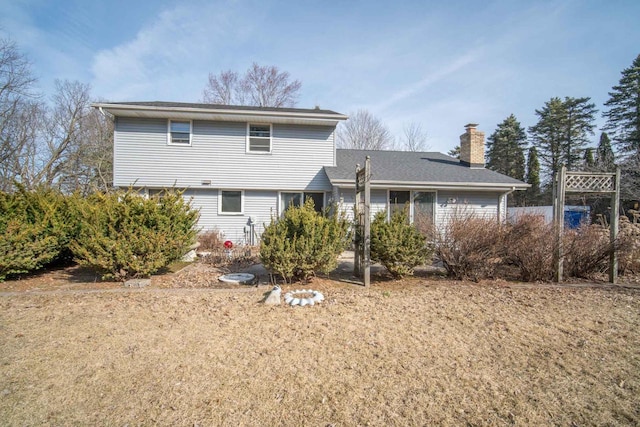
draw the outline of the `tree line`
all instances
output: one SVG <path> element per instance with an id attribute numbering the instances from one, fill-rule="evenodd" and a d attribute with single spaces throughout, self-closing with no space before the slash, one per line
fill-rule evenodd
<path id="1" fill-rule="evenodd" d="M 54 93 L 48 97 L 36 90 L 36 81 L 27 58 L 10 39 L 0 39 L 0 191 L 9 192 L 18 184 L 26 189 L 42 186 L 68 192 L 79 191 L 86 194 L 98 190 L 107 190 L 112 187 L 113 135 L 113 120 L 91 106 L 92 98 L 90 85 L 77 81 L 56 81 Z M 597 145 L 592 148 L 590 138 L 594 135 L 597 110 L 589 97 L 553 97 L 536 111 L 538 122 L 526 130 L 512 113 L 508 116 L 487 139 L 487 167 L 530 184 L 531 189 L 514 197 L 516 204 L 527 205 L 550 202 L 550 180 L 563 164 L 572 170 L 609 171 L 620 165 L 623 175 L 623 196 L 628 199 L 640 199 L 640 54 L 629 67 L 623 70 L 619 83 L 612 87 L 602 115 L 606 120 Z M 296 106 L 302 83 L 274 66 L 263 66 L 253 63 L 242 75 L 232 69 L 209 75 L 201 98 L 202 103 L 288 108 Z M 338 127 L 336 137 L 338 147 L 378 150 L 393 149 L 412 151 L 428 150 L 426 131 L 420 123 L 405 123 L 400 138 L 395 138 L 384 123 L 367 110 L 357 110 L 349 113 L 350 119 Z M 456 147 L 448 153 L 456 157 L 460 150 Z"/>
<path id="2" fill-rule="evenodd" d="M 496 171 L 527 182 L 532 186 L 528 191 L 514 196 L 517 205 L 532 205 L 551 202 L 551 187 L 552 179 L 563 164 L 570 170 L 595 171 L 614 171 L 618 165 L 622 171 L 621 190 L 622 198 L 628 200 L 640 200 L 640 54 L 629 67 L 623 70 L 619 84 L 613 86 L 608 99 L 604 104 L 605 110 L 602 115 L 606 120 L 596 146 L 592 146 L 590 138 L 595 134 L 595 121 L 598 110 L 588 97 L 551 98 L 542 108 L 534 110 L 539 121 L 528 129 L 528 134 L 513 114 L 500 123 L 487 140 L 487 167 Z"/>
<path id="3" fill-rule="evenodd" d="M 90 107 L 92 99 L 89 85 L 76 81 L 55 81 L 55 92 L 48 98 L 36 90 L 36 81 L 27 58 L 20 52 L 15 43 L 8 39 L 0 39 L 0 191 L 9 192 L 18 184 L 24 188 L 29 189 L 41 186 L 69 192 L 78 191 L 86 193 L 99 189 L 108 189 L 112 183 L 112 147 L 113 129 L 112 121 Z"/>

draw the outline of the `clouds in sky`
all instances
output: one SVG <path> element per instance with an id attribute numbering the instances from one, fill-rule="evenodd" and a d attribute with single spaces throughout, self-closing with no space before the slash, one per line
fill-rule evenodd
<path id="1" fill-rule="evenodd" d="M 300 108 L 318 106 L 346 113 L 364 107 L 387 123 L 394 134 L 400 135 L 403 124 L 419 121 L 430 136 L 429 143 L 434 150 L 447 151 L 456 144 L 466 122 L 478 122 L 487 133 L 512 112 L 527 126 L 535 123 L 534 111 L 552 96 L 591 96 L 599 108 L 621 72 L 639 53 L 640 32 L 634 18 L 640 15 L 640 4 L 628 0 L 605 5 L 592 1 L 554 1 L 527 3 L 504 1 L 484 2 L 451 2 L 313 1 L 309 2 L 224 0 L 208 1 L 107 2 L 23 0 L 0 0 L 0 26 L 30 57 L 44 89 L 51 88 L 54 78 L 75 79 L 91 83 L 95 97 L 113 101 L 142 100 L 199 101 L 208 73 L 231 69 L 243 71 L 254 61 L 264 65 L 275 65 L 303 82 Z"/>

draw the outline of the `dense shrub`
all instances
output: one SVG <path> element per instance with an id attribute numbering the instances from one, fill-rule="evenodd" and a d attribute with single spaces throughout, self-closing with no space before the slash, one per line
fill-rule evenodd
<path id="1" fill-rule="evenodd" d="M 456 279 L 466 279 L 477 280 L 495 277 L 496 272 L 502 261 L 504 229 L 495 218 L 485 218 L 476 216 L 472 214 L 461 214 L 450 217 L 436 235 L 436 255 L 442 262 L 449 276 Z"/>
<path id="2" fill-rule="evenodd" d="M 78 239 L 71 246 L 76 259 L 79 263 L 96 269 L 103 274 L 104 278 L 123 280 L 134 277 L 146 277 L 165 267 L 170 263 L 179 259 L 195 241 L 197 232 L 195 228 L 199 213 L 191 209 L 190 204 L 184 200 L 180 192 L 170 191 L 146 198 L 130 190 L 123 192 L 117 192 L 106 194 L 95 194 L 85 199 L 81 206 L 80 212 L 82 223 Z"/>
<path id="3" fill-rule="evenodd" d="M 74 217 L 75 211 L 74 207 L 77 197 L 73 196 L 65 197 L 56 191 L 45 189 L 40 189 L 33 191 L 27 191 L 18 186 L 18 191 L 12 194 L 0 193 L 0 280 L 4 280 L 7 275 L 31 272 L 39 269 L 55 261 L 71 257 L 68 249 L 70 241 L 75 238 L 78 230 L 78 220 Z"/>
<path id="4" fill-rule="evenodd" d="M 282 218 L 272 218 L 270 224 L 266 226 L 261 238 L 260 253 L 261 261 L 271 274 L 278 274 L 286 281 L 290 281 L 294 278 L 307 279 L 313 276 L 318 272 L 326 274 L 337 267 L 337 259 L 341 252 L 346 248 L 349 243 L 348 223 L 343 215 L 338 214 L 330 215 L 316 212 L 312 200 L 310 199 L 301 207 L 290 206 L 285 212 Z"/>
<path id="5" fill-rule="evenodd" d="M 377 212 L 371 225 L 371 257 L 373 261 L 381 263 L 394 277 L 399 278 L 413 274 L 415 267 L 425 264 L 433 256 L 433 249 L 427 246 L 425 236 L 413 225 L 409 222 L 407 210 L 402 211 L 396 211 L 391 217 L 389 221 L 386 220 L 387 215 L 386 211 Z"/>

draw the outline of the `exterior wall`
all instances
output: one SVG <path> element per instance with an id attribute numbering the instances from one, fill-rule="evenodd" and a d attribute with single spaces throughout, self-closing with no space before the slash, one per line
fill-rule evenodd
<path id="1" fill-rule="evenodd" d="M 440 226 L 445 224 L 452 216 L 472 213 L 475 215 L 502 220 L 504 213 L 502 213 L 499 206 L 502 193 L 496 192 L 448 191 L 440 190 L 436 192 L 436 199 L 434 208 L 436 225 Z M 371 217 L 373 218 L 377 212 L 387 209 L 388 199 L 387 201 L 388 194 L 386 189 L 375 189 L 371 191 Z M 343 202 L 341 206 L 342 210 L 347 213 L 349 219 L 353 219 L 353 208 L 355 197 L 353 189 L 341 188 L 338 195 Z M 412 191 L 435 191 L 431 189 L 417 188 Z"/>
<path id="2" fill-rule="evenodd" d="M 349 220 L 353 221 L 353 210 L 355 203 L 355 189 L 341 188 L 339 191 L 339 195 L 340 209 L 345 212 Z M 373 189 L 375 190 L 371 190 L 371 210 L 370 208 L 371 218 L 373 218 L 377 212 L 384 211 L 387 207 L 387 190 Z"/>
<path id="3" fill-rule="evenodd" d="M 167 119 L 151 119 L 120 117 L 116 119 L 114 138 L 114 185 L 118 187 L 138 186 L 143 187 L 156 187 L 204 188 L 202 181 L 211 181 L 209 188 L 219 188 L 253 190 L 288 190 L 331 191 L 331 186 L 322 167 L 335 165 L 334 128 L 330 126 L 314 126 L 283 124 L 272 124 L 272 152 L 267 154 L 246 153 L 247 123 L 239 122 L 192 121 L 192 144 L 188 146 L 167 145 Z"/>
<path id="4" fill-rule="evenodd" d="M 445 191 L 438 191 L 436 206 L 436 224 L 439 226 L 446 224 L 449 219 L 456 216 L 471 214 L 481 217 L 501 219 L 499 215 L 500 192 L 467 192 Z"/>
<path id="5" fill-rule="evenodd" d="M 185 198 L 191 200 L 192 206 L 200 211 L 200 217 L 198 225 L 202 231 L 215 230 L 221 231 L 226 239 L 232 240 L 236 244 L 251 243 L 249 218 L 253 218 L 255 235 L 255 243 L 259 243 L 259 237 L 262 233 L 265 225 L 269 224 L 272 215 L 277 215 L 278 191 L 268 191 L 248 190 L 244 192 L 244 213 L 239 215 L 218 215 L 218 189 L 187 189 L 184 194 Z"/>

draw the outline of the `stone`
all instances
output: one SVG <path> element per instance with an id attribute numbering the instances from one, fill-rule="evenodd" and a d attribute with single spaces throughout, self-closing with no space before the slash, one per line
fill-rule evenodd
<path id="1" fill-rule="evenodd" d="M 281 288 L 278 286 L 274 286 L 274 288 L 272 289 L 267 297 L 264 302 L 269 305 L 279 305 L 281 302 Z"/>
<path id="2" fill-rule="evenodd" d="M 192 249 L 184 255 L 183 256 L 181 259 L 181 261 L 186 262 L 192 262 L 196 260 L 197 258 L 197 254 L 195 249 Z"/>
<path id="3" fill-rule="evenodd" d="M 124 286 L 134 288 L 142 288 L 147 286 L 150 284 L 150 280 L 151 279 L 148 278 L 144 279 L 132 279 L 125 281 Z"/>

